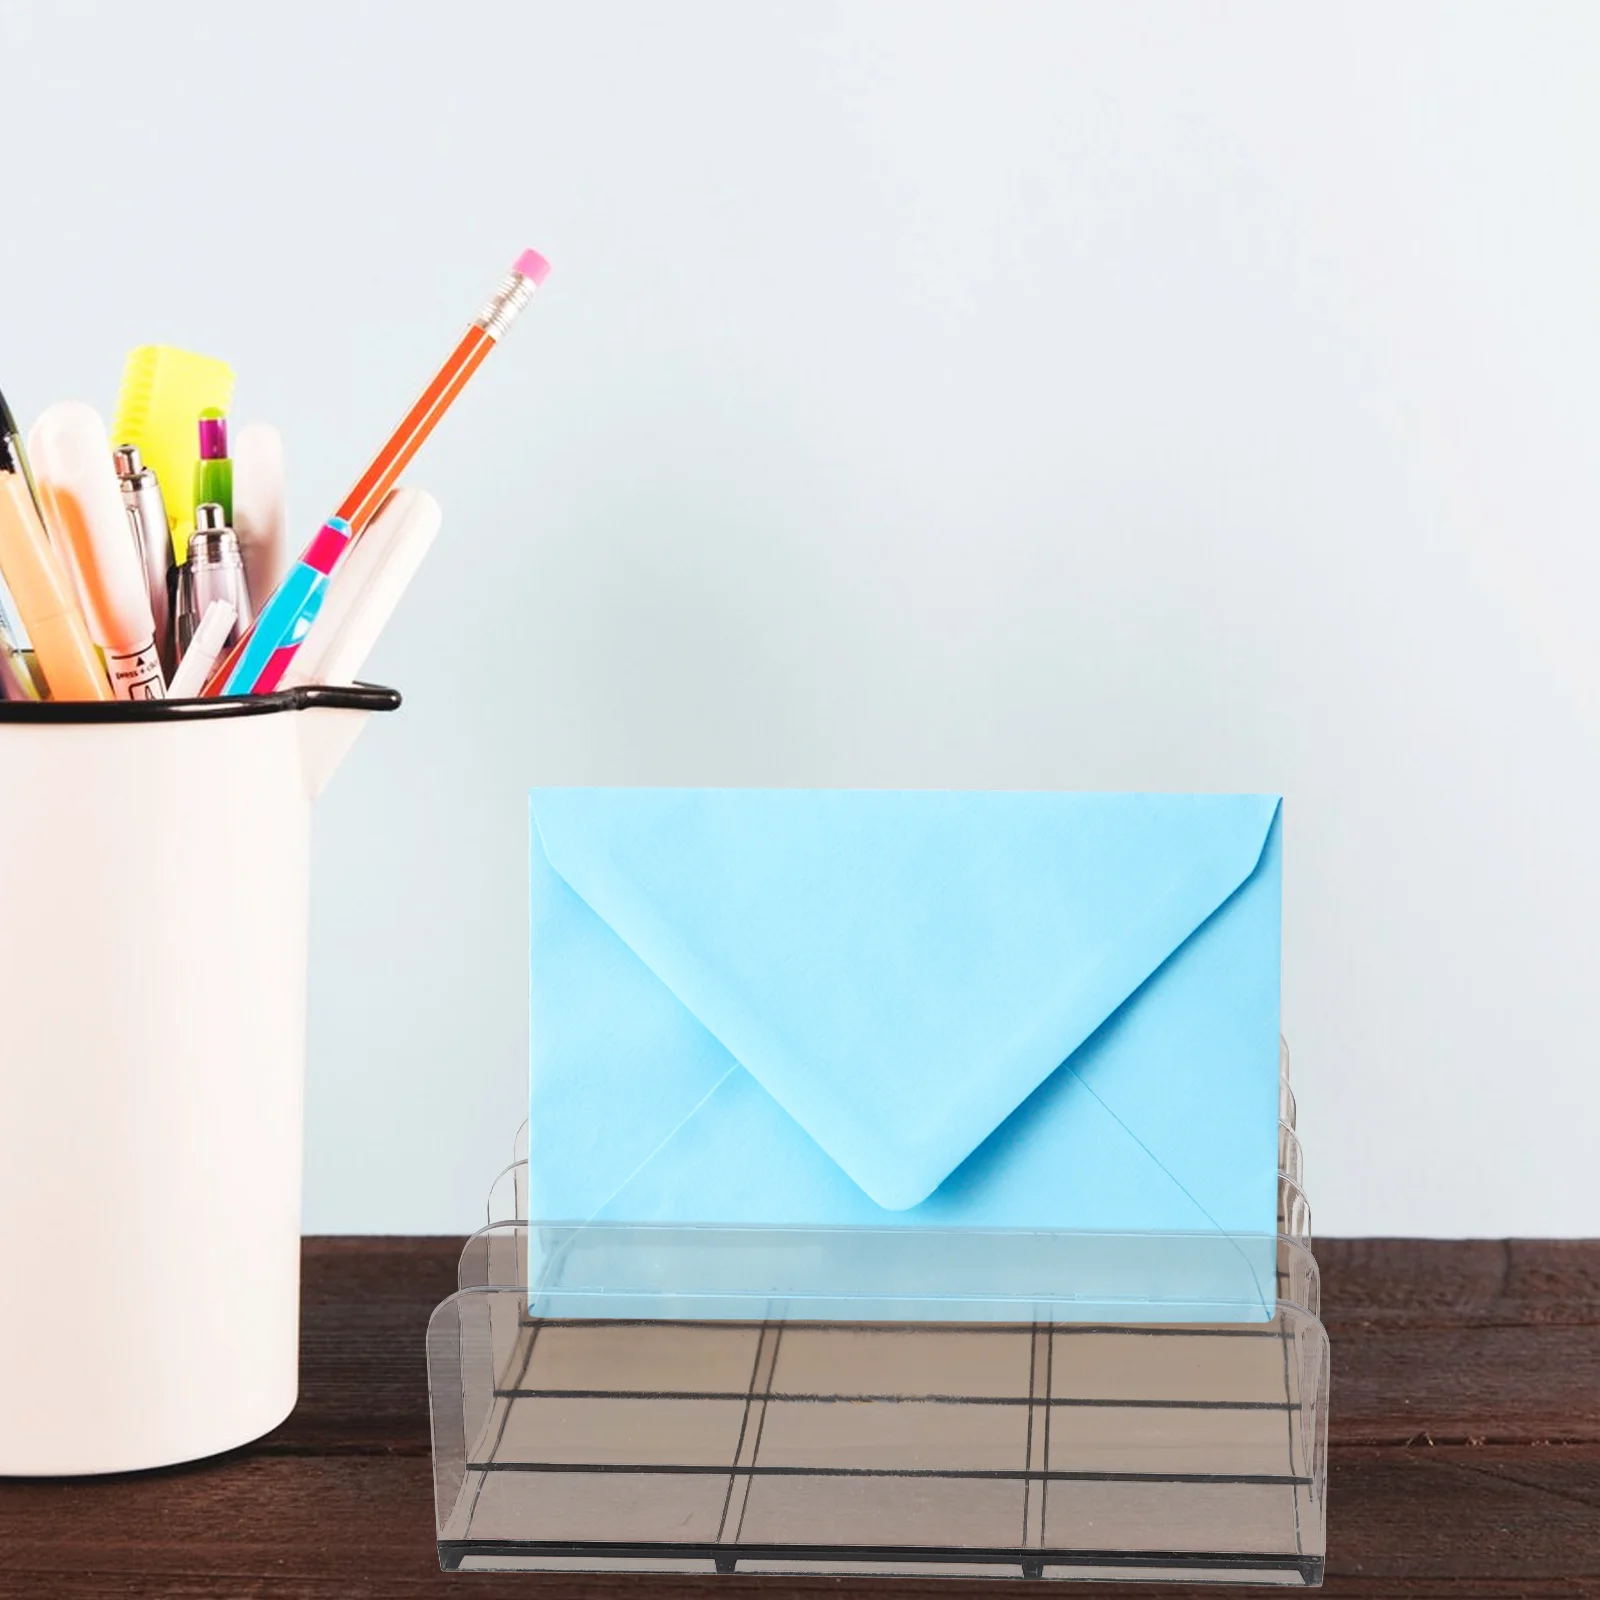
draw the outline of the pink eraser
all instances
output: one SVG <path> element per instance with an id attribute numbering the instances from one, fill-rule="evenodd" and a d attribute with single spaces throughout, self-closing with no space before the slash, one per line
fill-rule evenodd
<path id="1" fill-rule="evenodd" d="M 520 254 L 512 268 L 513 272 L 532 281 L 537 285 L 541 285 L 549 274 L 550 266 L 547 260 L 535 250 L 527 249 Z"/>

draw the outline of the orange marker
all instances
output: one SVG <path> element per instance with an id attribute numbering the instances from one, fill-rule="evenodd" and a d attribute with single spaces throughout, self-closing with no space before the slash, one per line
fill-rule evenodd
<path id="1" fill-rule="evenodd" d="M 4 399 L 0 396 L 0 564 L 50 697 L 57 700 L 112 700 L 112 687 L 91 639 L 68 576 L 46 534 L 28 480 L 26 458 Z"/>
<path id="2" fill-rule="evenodd" d="M 504 282 L 473 322 L 445 362 L 338 507 L 334 517 L 349 524 L 351 544 L 359 538 L 439 420 L 548 274 L 550 264 L 531 248 L 520 254 Z M 247 632 L 213 671 L 204 691 L 207 696 L 219 695 L 251 637 Z M 261 597 L 255 597 L 258 616 L 266 612 L 269 604 Z"/>

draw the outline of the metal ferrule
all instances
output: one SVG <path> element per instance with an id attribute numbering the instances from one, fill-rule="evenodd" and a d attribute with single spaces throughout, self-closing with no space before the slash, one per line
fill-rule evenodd
<path id="1" fill-rule="evenodd" d="M 239 614 L 223 648 L 229 648 L 254 619 L 237 535 L 223 520 L 220 506 L 205 504 L 196 508 L 196 528 L 189 541 L 188 560 L 182 571 L 177 628 L 178 652 L 186 650 L 209 605 L 215 600 L 227 600 Z"/>
<path id="2" fill-rule="evenodd" d="M 497 340 L 502 337 L 513 321 L 530 300 L 537 286 L 532 280 L 514 272 L 507 274 L 496 294 L 488 301 L 474 323 Z"/>

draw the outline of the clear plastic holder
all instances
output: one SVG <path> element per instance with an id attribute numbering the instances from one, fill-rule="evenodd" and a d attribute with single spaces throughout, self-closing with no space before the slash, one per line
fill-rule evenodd
<path id="1" fill-rule="evenodd" d="M 502 1170 L 496 1177 L 490 1191 L 487 1209 L 488 1224 L 517 1221 L 526 1217 L 528 1201 L 528 1165 L 525 1155 Z"/>
<path id="2" fill-rule="evenodd" d="M 530 1234 L 555 1230 L 534 1230 L 523 1220 L 506 1220 L 491 1223 L 469 1237 L 457 1264 L 457 1290 L 518 1288 L 528 1295 Z M 1276 1265 L 1276 1300 L 1288 1300 L 1316 1315 L 1320 1315 L 1320 1272 L 1307 1239 L 1280 1234 L 1275 1237 Z M 1076 1235 L 1077 1239 L 1127 1240 L 1127 1235 Z"/>
<path id="3" fill-rule="evenodd" d="M 475 1239 L 517 1226 L 518 1275 L 489 1281 L 529 1287 L 530 1311 L 539 1317 L 692 1320 L 803 1317 L 812 1320 L 1031 1321 L 1269 1321 L 1275 1299 L 1283 1298 L 1281 1243 L 1310 1241 L 1310 1208 L 1297 1184 L 1279 1174 L 1277 1236 L 1215 1233 L 1104 1233 L 1046 1230 L 816 1228 L 594 1223 L 525 1225 L 515 1220 L 526 1191 L 526 1163 L 514 1163 L 497 1178 L 491 1197 L 489 1227 Z M 1314 1294 L 1315 1262 L 1306 1256 Z M 1315 1310 L 1301 1293 L 1289 1296 Z"/>
<path id="4" fill-rule="evenodd" d="M 917 1318 L 940 1320 L 1027 1320 L 1084 1299 L 1076 1292 L 1040 1296 L 1038 1283 L 1096 1283 L 1107 1320 L 1146 1320 L 1150 1317 L 1233 1319 L 1271 1314 L 1270 1267 L 1275 1239 L 1218 1234 L 1111 1234 L 1009 1230 L 886 1230 L 545 1223 L 519 1234 L 519 1276 L 491 1281 L 530 1286 L 532 1310 L 542 1316 L 716 1317 Z M 1300 1172 L 1300 1146 L 1292 1131 L 1280 1124 L 1277 1238 L 1310 1242 L 1310 1204 L 1288 1171 Z M 520 1221 L 527 1209 L 527 1162 L 503 1168 L 491 1188 L 486 1232 Z M 766 1293 L 753 1293 L 751 1282 L 766 1281 Z"/>
<path id="5" fill-rule="evenodd" d="M 921 1318 L 865 1319 L 886 1286 L 864 1276 L 858 1297 L 835 1303 L 857 1231 L 559 1227 L 507 1215 L 526 1197 L 526 1144 L 496 1182 L 489 1223 L 465 1245 L 456 1292 L 436 1310 L 428 1332 L 438 1550 L 446 1570 L 549 1570 L 931 1575 L 1320 1584 L 1325 1550 L 1328 1351 L 1285 1059 L 1278 1237 L 1243 1251 L 1221 1235 L 1200 1245 L 1245 1262 L 1264 1246 L 1272 1263 L 1268 1320 L 1196 1321 L 1173 1263 L 1197 1259 L 1209 1295 L 1224 1255 L 1192 1255 L 1202 1236 L 1054 1234 L 986 1239 L 996 1293 L 985 1312 L 967 1300 L 928 1300 Z M 828 1294 L 762 1303 L 735 1234 L 754 1232 L 758 1264 L 813 1265 Z M 1115 1316 L 1086 1322 L 1071 1287 L 1084 1274 L 1098 1300 L 1121 1262 L 1130 1294 Z M 909 1275 L 926 1296 L 945 1237 L 897 1231 L 898 1247 L 925 1256 Z M 605 1315 L 581 1315 L 586 1261 L 605 1290 Z M 863 1271 L 877 1273 L 884 1257 L 867 1252 Z"/>

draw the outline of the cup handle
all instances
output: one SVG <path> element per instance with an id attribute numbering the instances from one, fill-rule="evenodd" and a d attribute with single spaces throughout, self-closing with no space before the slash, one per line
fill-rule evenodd
<path id="1" fill-rule="evenodd" d="M 308 800 L 318 797 L 366 724 L 369 713 L 397 710 L 402 698 L 395 690 L 359 684 L 346 686 L 311 686 L 289 691 L 294 711 L 315 711 L 323 714 L 300 717 L 297 721 L 303 787 Z"/>

